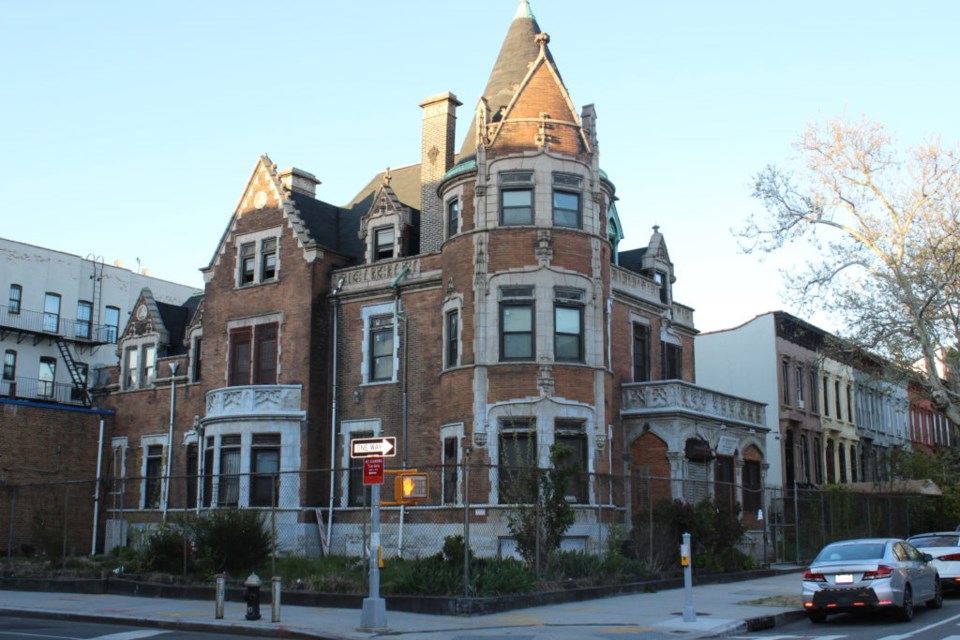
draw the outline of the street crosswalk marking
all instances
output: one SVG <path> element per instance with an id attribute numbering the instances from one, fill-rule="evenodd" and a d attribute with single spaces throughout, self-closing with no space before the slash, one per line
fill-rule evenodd
<path id="1" fill-rule="evenodd" d="M 133 630 L 135 631 L 120 632 L 96 637 L 88 640 L 137 640 L 170 633 L 170 631 L 164 630 Z"/>
<path id="2" fill-rule="evenodd" d="M 763 636 L 761 640 L 842 640 L 848 637 L 847 635 L 774 635 L 770 636 Z M 757 636 L 729 636 L 730 640 L 757 640 Z"/>

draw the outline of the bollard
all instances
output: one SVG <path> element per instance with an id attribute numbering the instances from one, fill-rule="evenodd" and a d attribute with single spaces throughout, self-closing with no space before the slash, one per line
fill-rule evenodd
<path id="1" fill-rule="evenodd" d="M 245 620 L 258 620 L 261 618 L 260 609 L 260 594 L 261 580 L 255 573 L 251 573 L 244 584 L 246 588 L 244 598 L 247 604 Z"/>
<path id="2" fill-rule="evenodd" d="M 276 576 L 272 577 L 271 602 L 271 621 L 275 623 L 280 622 L 280 610 L 281 588 L 281 578 Z"/>
<path id="3" fill-rule="evenodd" d="M 216 578 L 215 601 L 215 619 L 223 619 L 224 615 L 225 585 L 225 574 L 217 574 Z"/>

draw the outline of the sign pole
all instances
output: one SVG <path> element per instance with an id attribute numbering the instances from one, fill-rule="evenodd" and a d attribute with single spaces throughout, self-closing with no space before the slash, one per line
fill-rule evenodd
<path id="1" fill-rule="evenodd" d="M 689 533 L 683 533 L 682 538 L 681 555 L 684 574 L 684 592 L 685 596 L 684 600 L 683 617 L 684 622 L 696 622 L 696 613 L 693 602 L 692 585 L 691 537 Z"/>
<path id="2" fill-rule="evenodd" d="M 360 630 L 386 629 L 386 617 L 385 600 L 379 596 L 380 580 L 379 570 L 380 548 L 380 484 L 371 484 L 371 530 L 369 554 L 370 569 L 369 574 L 369 596 L 363 600 Z"/>

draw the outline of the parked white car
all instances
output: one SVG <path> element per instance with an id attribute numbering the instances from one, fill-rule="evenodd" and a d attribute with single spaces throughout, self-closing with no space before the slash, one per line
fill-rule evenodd
<path id="1" fill-rule="evenodd" d="M 923 553 L 931 554 L 933 561 L 933 565 L 937 568 L 943 589 L 947 591 L 960 590 L 960 533 L 952 531 L 918 534 L 906 540 Z"/>

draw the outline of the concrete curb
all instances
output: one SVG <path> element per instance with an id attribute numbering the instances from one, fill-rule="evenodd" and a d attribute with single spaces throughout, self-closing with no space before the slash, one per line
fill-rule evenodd
<path id="1" fill-rule="evenodd" d="M 52 619 L 82 622 L 119 624 L 148 628 L 214 633 L 222 634 L 227 633 L 238 636 L 252 636 L 286 638 L 301 640 L 351 640 L 343 636 L 313 633 L 303 630 L 289 628 L 280 623 L 262 627 L 241 622 L 207 622 L 180 620 L 160 620 L 155 618 L 134 616 L 99 614 L 85 614 L 69 612 L 34 609 L 16 609 L 0 608 L 0 616 L 39 619 Z"/>
<path id="2" fill-rule="evenodd" d="M 767 616 L 757 616 L 734 622 L 722 628 L 713 630 L 704 638 L 717 638 L 724 637 L 738 633 L 761 631 L 775 628 L 805 618 L 807 613 L 803 610 L 794 610 Z"/>

